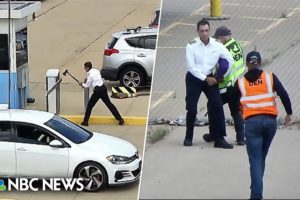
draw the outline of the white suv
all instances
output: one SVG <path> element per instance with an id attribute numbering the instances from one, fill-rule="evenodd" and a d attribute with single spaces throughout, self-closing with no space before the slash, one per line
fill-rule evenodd
<path id="1" fill-rule="evenodd" d="M 143 86 L 151 82 L 153 66 L 155 57 L 155 53 L 157 34 L 158 28 L 144 28 L 138 27 L 133 29 L 128 29 L 124 32 L 119 32 L 112 34 L 113 38 L 104 51 L 103 66 L 101 73 L 103 78 L 107 80 L 115 81 L 119 80 L 121 85 L 131 87 L 136 87 Z"/>

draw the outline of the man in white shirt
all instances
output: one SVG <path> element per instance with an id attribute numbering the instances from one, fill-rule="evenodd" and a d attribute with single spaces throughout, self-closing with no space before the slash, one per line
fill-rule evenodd
<path id="1" fill-rule="evenodd" d="M 187 111 L 186 122 L 186 136 L 184 142 L 184 146 L 192 146 L 194 124 L 197 113 L 197 106 L 202 90 L 211 103 L 213 110 L 213 115 L 210 120 L 213 128 L 212 131 L 215 137 L 215 142 L 214 147 L 221 148 L 232 149 L 233 145 L 227 143 L 222 135 L 226 135 L 225 118 L 221 98 L 218 87 L 218 81 L 213 76 L 213 71 L 220 58 L 224 59 L 228 62 L 229 68 L 234 62 L 230 52 L 220 43 L 209 36 L 210 28 L 210 23 L 206 20 L 200 20 L 197 24 L 197 31 L 200 36 L 187 45 L 186 50 L 187 71 L 186 80 L 186 107 Z M 225 76 L 231 71 L 229 69 L 221 76 Z"/>
<path id="2" fill-rule="evenodd" d="M 123 125 L 124 121 L 117 109 L 112 103 L 109 98 L 107 91 L 107 89 L 105 86 L 103 81 L 99 70 L 95 69 L 92 68 L 92 64 L 91 62 L 88 62 L 84 63 L 84 69 L 87 73 L 87 77 L 85 82 L 83 83 L 79 83 L 79 85 L 85 88 L 93 87 L 93 93 L 90 98 L 87 106 L 83 122 L 82 121 L 81 125 L 86 126 L 88 126 L 88 122 L 93 108 L 100 98 L 108 108 L 115 118 L 119 121 L 119 125 Z"/>

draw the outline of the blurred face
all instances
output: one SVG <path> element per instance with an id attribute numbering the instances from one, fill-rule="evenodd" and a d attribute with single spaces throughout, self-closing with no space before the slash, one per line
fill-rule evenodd
<path id="1" fill-rule="evenodd" d="M 219 40 L 223 45 L 226 41 L 226 37 L 224 36 L 219 36 L 218 38 L 218 42 Z"/>
<path id="2" fill-rule="evenodd" d="M 200 25 L 198 31 L 199 36 L 202 42 L 207 43 L 209 39 L 210 29 L 208 25 Z"/>
<path id="3" fill-rule="evenodd" d="M 85 66 L 84 65 L 84 69 L 87 73 L 89 70 L 89 68 Z"/>
<path id="4" fill-rule="evenodd" d="M 248 62 L 246 63 L 248 70 L 249 71 L 253 69 L 259 68 L 261 64 L 262 63 L 253 64 Z"/>

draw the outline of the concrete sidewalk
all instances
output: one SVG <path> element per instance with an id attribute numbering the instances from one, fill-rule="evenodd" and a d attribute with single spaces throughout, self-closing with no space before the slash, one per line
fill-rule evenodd
<path id="1" fill-rule="evenodd" d="M 194 142 L 192 147 L 185 147 L 182 145 L 185 133 L 185 127 L 175 127 L 174 131 L 172 132 L 162 140 L 146 149 L 144 160 L 143 176 L 141 184 L 140 199 L 235 199 L 245 199 L 250 197 L 250 180 L 248 159 L 245 146 L 234 146 L 234 150 L 217 149 L 213 147 L 213 143 L 205 143 L 201 136 L 208 131 L 208 127 L 200 127 L 195 129 L 195 135 Z M 264 199 L 300 199 L 300 160 L 299 156 L 300 136 L 299 130 L 291 130 L 283 129 L 278 130 L 269 153 L 266 165 L 266 171 L 264 179 Z M 227 140 L 234 144 L 235 136 L 233 127 L 227 127 L 228 136 Z"/>
<path id="2" fill-rule="evenodd" d="M 80 115 L 84 114 L 84 93 L 83 89 L 76 84 L 68 83 L 62 83 L 61 86 L 60 102 L 61 114 L 66 115 Z M 149 99 L 149 96 L 141 96 L 132 98 L 122 99 L 111 98 L 112 103 L 116 106 L 120 113 L 124 116 L 131 116 L 146 117 L 147 115 Z M 36 98 L 36 103 L 28 105 L 27 109 L 31 109 L 46 110 L 45 83 L 30 83 L 30 93 L 32 97 Z M 113 116 L 103 102 L 100 100 L 95 106 L 92 112 L 92 116 L 93 115 Z M 108 89 L 109 97 L 111 94 L 111 87 L 117 83 L 113 82 L 105 82 L 106 86 Z M 90 95 L 92 92 L 90 90 Z"/>

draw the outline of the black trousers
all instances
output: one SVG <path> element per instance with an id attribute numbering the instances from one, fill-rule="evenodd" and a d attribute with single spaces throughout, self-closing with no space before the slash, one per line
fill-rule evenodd
<path id="1" fill-rule="evenodd" d="M 225 118 L 223 108 L 222 100 L 219 92 L 218 85 L 209 86 L 206 82 L 194 77 L 189 71 L 186 76 L 186 108 L 187 112 L 186 117 L 186 140 L 192 141 L 193 139 L 194 127 L 194 123 L 196 118 L 197 112 L 197 106 L 200 96 L 203 91 L 207 98 L 211 103 L 213 110 L 213 115 L 211 116 L 212 130 L 216 142 L 223 140 L 223 135 L 226 135 Z"/>
<path id="2" fill-rule="evenodd" d="M 244 121 L 240 113 L 236 108 L 235 110 L 235 102 L 233 102 L 233 100 L 232 96 L 234 92 L 234 88 L 232 87 L 227 87 L 227 92 L 226 92 L 222 94 L 221 95 L 223 105 L 227 103 L 229 107 L 231 115 L 234 121 L 234 125 L 236 133 L 236 140 L 239 141 L 244 141 L 245 134 L 244 127 Z M 208 100 L 207 107 L 208 111 L 208 115 L 209 121 L 214 112 L 214 110 L 209 101 Z M 213 124 L 209 123 L 209 130 L 211 134 L 212 132 L 212 125 Z M 212 136 L 214 137 L 213 133 Z M 225 135 L 224 135 L 222 136 L 227 136 Z"/>
<path id="3" fill-rule="evenodd" d="M 87 123 L 88 123 L 92 110 L 95 105 L 98 101 L 100 99 L 101 99 L 113 115 L 116 119 L 117 120 L 121 120 L 122 118 L 116 107 L 114 105 L 110 100 L 109 96 L 108 95 L 107 89 L 104 84 L 101 86 L 96 86 L 93 91 L 93 93 L 90 98 L 87 106 L 84 118 L 84 122 Z"/>

